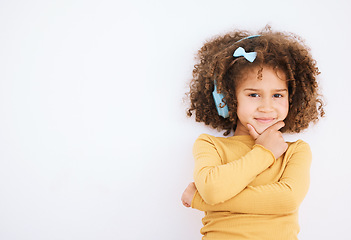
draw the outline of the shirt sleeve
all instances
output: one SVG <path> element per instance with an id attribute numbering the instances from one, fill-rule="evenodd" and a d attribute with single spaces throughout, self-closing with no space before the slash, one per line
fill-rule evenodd
<path id="1" fill-rule="evenodd" d="M 193 152 L 195 161 L 194 176 L 195 184 L 204 202 L 208 204 L 213 205 L 224 202 L 235 196 L 240 192 L 259 174 L 270 166 L 275 163 L 275 158 L 272 152 L 259 145 L 255 145 L 252 150 L 240 158 L 225 164 L 222 163 L 221 158 L 213 141 L 209 135 L 202 134 L 195 142 Z"/>
<path id="2" fill-rule="evenodd" d="M 225 202 L 214 205 L 207 204 L 202 198 L 200 193 L 196 191 L 192 204 L 193 208 L 203 211 L 227 211 L 240 213 L 261 214 L 288 214 L 296 211 L 307 193 L 309 187 L 310 177 L 310 168 L 312 157 L 311 151 L 309 145 L 302 141 L 298 141 L 293 152 L 279 181 L 275 183 L 258 186 L 247 186 L 244 190 L 234 197 Z"/>

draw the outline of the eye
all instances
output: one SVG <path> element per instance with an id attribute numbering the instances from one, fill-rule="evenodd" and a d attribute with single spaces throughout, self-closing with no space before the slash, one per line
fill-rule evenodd
<path id="1" fill-rule="evenodd" d="M 274 94 L 273 97 L 276 98 L 280 98 L 284 96 L 281 94 Z"/>
<path id="2" fill-rule="evenodd" d="M 253 98 L 259 97 L 259 94 L 255 93 L 249 94 L 250 97 L 255 97 Z"/>

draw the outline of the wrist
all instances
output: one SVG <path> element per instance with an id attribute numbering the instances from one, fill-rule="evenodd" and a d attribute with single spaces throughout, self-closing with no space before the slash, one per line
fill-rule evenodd
<path id="1" fill-rule="evenodd" d="M 268 156 L 266 157 L 264 158 L 266 159 L 267 157 L 267 159 L 271 160 L 271 164 L 268 166 L 271 167 L 275 163 L 277 158 L 276 157 L 274 153 L 272 151 L 261 144 L 256 143 L 253 147 L 253 148 L 257 148 L 262 149 L 265 154 L 266 152 L 266 155 L 261 155 L 264 156 Z"/>

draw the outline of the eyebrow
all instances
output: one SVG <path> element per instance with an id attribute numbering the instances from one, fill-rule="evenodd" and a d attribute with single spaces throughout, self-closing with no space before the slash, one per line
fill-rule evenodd
<path id="1" fill-rule="evenodd" d="M 244 89 L 244 91 L 260 91 L 260 89 L 249 88 L 245 88 L 247 89 Z M 289 90 L 285 89 L 275 89 L 272 91 L 277 92 L 286 92 Z"/>

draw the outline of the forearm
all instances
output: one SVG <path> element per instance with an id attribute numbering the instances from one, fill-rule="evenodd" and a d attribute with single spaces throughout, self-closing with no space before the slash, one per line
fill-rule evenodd
<path id="1" fill-rule="evenodd" d="M 242 191 L 256 176 L 265 170 L 275 162 L 275 158 L 271 152 L 259 145 L 255 145 L 253 149 L 239 159 L 235 160 L 223 165 L 211 165 L 211 162 L 205 160 L 213 158 L 212 156 L 203 154 L 195 155 L 195 159 L 199 159 L 195 163 L 194 179 L 197 188 L 204 200 L 209 204 L 218 204 L 232 198 Z"/>
<path id="2" fill-rule="evenodd" d="M 296 211 L 301 203 L 302 199 L 297 197 L 292 188 L 286 183 L 277 183 L 268 185 L 255 187 L 248 186 L 244 190 L 234 197 L 222 203 L 212 205 L 208 204 L 203 200 L 198 192 L 196 192 L 192 202 L 192 207 L 202 211 L 227 211 L 239 213 L 260 214 L 287 214 Z"/>
<path id="3" fill-rule="evenodd" d="M 279 181 L 274 183 L 258 186 L 249 186 L 234 197 L 229 199 L 225 202 L 212 205 L 205 202 L 201 197 L 201 193 L 197 192 L 193 198 L 192 207 L 204 211 L 226 211 L 242 213 L 263 214 L 283 214 L 293 212 L 298 208 L 305 196 L 308 190 L 310 178 L 311 153 L 309 147 L 306 143 L 299 142 L 297 145 L 288 150 L 287 157 L 287 165 Z"/>

